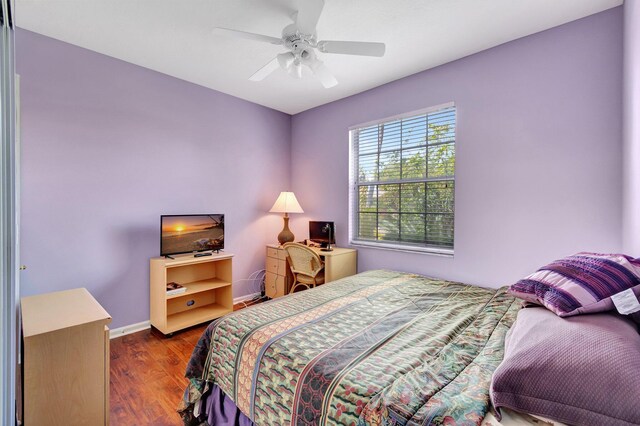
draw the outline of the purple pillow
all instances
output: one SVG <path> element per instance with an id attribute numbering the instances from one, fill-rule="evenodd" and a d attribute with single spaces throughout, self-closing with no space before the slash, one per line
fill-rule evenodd
<path id="1" fill-rule="evenodd" d="M 492 380 L 490 393 L 493 405 L 497 409 L 504 407 L 521 412 L 537 415 L 568 424 L 580 426 L 592 426 L 596 425 L 619 426 L 640 425 L 640 336 L 635 325 L 619 315 L 599 314 L 562 318 L 541 307 L 522 309 L 506 338 L 504 359 L 495 371 Z"/>
<path id="2" fill-rule="evenodd" d="M 514 284 L 508 290 L 511 294 L 526 301 L 544 306 L 559 316 L 564 317 L 581 314 L 607 311 L 615 309 L 611 296 L 620 292 L 631 288 L 637 297 L 640 296 L 640 260 L 621 254 L 602 254 L 582 252 L 553 262 Z"/>

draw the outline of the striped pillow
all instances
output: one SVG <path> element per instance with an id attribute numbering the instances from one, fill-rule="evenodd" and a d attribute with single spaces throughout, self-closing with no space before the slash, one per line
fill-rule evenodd
<path id="1" fill-rule="evenodd" d="M 602 254 L 582 252 L 553 262 L 514 284 L 509 288 L 509 292 L 515 296 L 529 302 L 542 305 L 560 317 L 613 310 L 615 307 L 610 297 L 615 294 L 633 287 L 635 295 L 640 297 L 640 259 L 635 259 L 622 254 Z"/>

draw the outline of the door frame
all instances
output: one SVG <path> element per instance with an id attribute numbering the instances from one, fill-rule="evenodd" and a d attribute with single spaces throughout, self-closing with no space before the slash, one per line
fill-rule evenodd
<path id="1" fill-rule="evenodd" d="M 16 392 L 17 384 L 16 377 L 18 354 L 19 316 L 19 287 L 18 280 L 19 266 L 18 233 L 19 225 L 18 162 L 19 148 L 16 142 L 16 84 L 14 50 L 14 21 L 13 17 L 14 5 L 13 0 L 0 0 L 0 131 L 1 135 L 0 156 L 0 387 L 0 423 L 6 425 L 17 425 L 16 408 Z"/>

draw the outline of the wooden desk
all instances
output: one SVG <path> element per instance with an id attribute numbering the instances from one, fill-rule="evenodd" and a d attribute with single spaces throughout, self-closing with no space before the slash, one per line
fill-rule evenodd
<path id="1" fill-rule="evenodd" d="M 265 291 L 266 295 L 271 298 L 275 298 L 288 294 L 293 280 L 288 263 L 286 261 L 286 254 L 280 245 L 271 244 L 266 247 L 267 251 L 266 264 Z M 337 280 L 357 273 L 357 250 L 348 248 L 333 247 L 333 251 L 329 252 L 322 251 L 320 248 L 310 247 L 320 255 L 325 264 L 325 283 Z"/>
<path id="2" fill-rule="evenodd" d="M 331 282 L 357 273 L 357 251 L 354 249 L 334 247 L 331 252 L 322 251 L 320 248 L 310 247 L 317 252 L 325 263 L 325 282 Z"/>
<path id="3" fill-rule="evenodd" d="M 109 331 L 106 325 L 112 321 L 110 316 L 85 288 L 25 297 L 21 299 L 24 364 L 24 425 L 107 425 L 109 412 Z"/>

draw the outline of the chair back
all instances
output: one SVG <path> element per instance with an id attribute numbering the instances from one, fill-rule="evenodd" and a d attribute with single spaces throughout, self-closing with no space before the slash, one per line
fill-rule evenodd
<path id="1" fill-rule="evenodd" d="M 300 243 L 284 243 L 283 248 L 287 254 L 292 271 L 295 274 L 299 273 L 313 277 L 314 277 L 323 269 L 324 265 L 319 255 L 315 251 Z"/>

